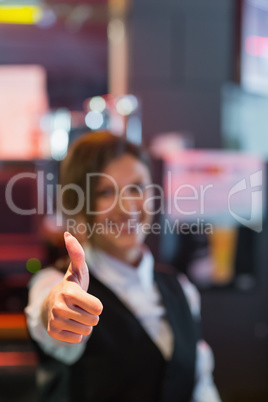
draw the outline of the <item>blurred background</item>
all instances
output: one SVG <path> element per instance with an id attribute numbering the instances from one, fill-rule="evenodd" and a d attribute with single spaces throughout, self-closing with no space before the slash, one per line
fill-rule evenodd
<path id="1" fill-rule="evenodd" d="M 268 398 L 268 261 L 266 204 L 268 141 L 268 0 L 82 0 L 27 0 L 8 1 L 0 0 L 0 395 L 0 401 L 36 402 L 35 371 L 38 362 L 27 332 L 23 310 L 27 302 L 27 284 L 33 272 L 65 254 L 56 195 L 58 167 L 72 141 L 85 131 L 107 128 L 120 136 L 125 132 L 130 141 L 145 144 L 152 154 L 155 180 L 174 196 L 174 189 L 186 183 L 197 187 L 203 184 L 212 185 L 214 190 L 204 211 L 197 211 L 193 218 L 171 210 L 169 221 L 192 224 L 191 233 L 161 233 L 157 236 L 149 236 L 148 241 L 158 259 L 173 264 L 188 275 L 202 293 L 203 336 L 212 347 L 216 359 L 215 380 L 224 402 L 266 402 Z M 213 224 L 213 234 L 205 230 L 207 224 Z M 163 217 L 155 217 L 160 223 Z M 198 210 L 195 203 L 190 207 Z"/>

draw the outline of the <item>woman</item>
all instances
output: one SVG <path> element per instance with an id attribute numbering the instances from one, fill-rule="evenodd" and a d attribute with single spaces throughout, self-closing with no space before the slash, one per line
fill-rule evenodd
<path id="1" fill-rule="evenodd" d="M 218 402 L 220 399 L 212 379 L 213 360 L 211 349 L 198 335 L 199 313 L 198 293 L 185 276 L 177 278 L 171 268 L 163 268 L 154 263 L 152 255 L 144 243 L 154 213 L 149 160 L 145 152 L 140 148 L 106 132 L 97 132 L 84 135 L 72 145 L 66 158 L 62 164 L 60 173 L 62 188 L 63 209 L 66 215 L 66 226 L 75 236 L 65 232 L 65 243 L 71 262 L 65 274 L 53 267 L 42 270 L 32 280 L 26 312 L 31 337 L 36 341 L 40 356 L 40 367 L 38 379 L 43 401 L 49 402 L 57 401 L 176 402 Z M 79 238 L 83 248 L 75 238 Z"/>

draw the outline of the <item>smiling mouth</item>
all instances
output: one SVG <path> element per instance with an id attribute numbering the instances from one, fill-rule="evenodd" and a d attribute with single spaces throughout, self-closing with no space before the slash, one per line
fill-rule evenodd
<path id="1" fill-rule="evenodd" d="M 137 229 L 137 227 L 141 224 L 140 220 L 139 220 L 132 218 L 131 219 L 121 220 L 115 221 L 109 220 L 109 224 L 112 228 L 114 226 L 120 233 L 129 234 L 130 234 L 134 233 Z"/>

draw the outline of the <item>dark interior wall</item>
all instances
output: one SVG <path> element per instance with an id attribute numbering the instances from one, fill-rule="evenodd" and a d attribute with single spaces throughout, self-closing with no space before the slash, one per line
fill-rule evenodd
<path id="1" fill-rule="evenodd" d="M 51 26 L 46 28 L 32 25 L 10 25 L 0 24 L 0 65 L 13 65 L 36 64 L 44 67 L 47 75 L 47 86 L 50 108 L 66 107 L 72 110 L 76 109 L 81 110 L 83 102 L 86 98 L 93 96 L 107 93 L 107 84 L 108 66 L 107 58 L 108 54 L 107 29 L 106 23 L 100 24 L 88 24 L 76 30 L 71 30 L 63 21 L 59 21 Z"/>
<path id="2" fill-rule="evenodd" d="M 213 349 L 216 363 L 215 378 L 223 398 L 223 402 L 266 402 L 268 398 L 268 317 L 267 311 L 268 301 L 268 273 L 267 266 L 268 252 L 267 248 L 268 228 L 267 218 L 266 217 L 262 233 L 254 233 L 252 237 L 254 256 L 254 261 L 252 269 L 255 274 L 256 283 L 251 289 L 243 290 L 236 287 L 206 290 L 201 293 L 202 299 L 203 332 Z M 244 255 L 247 256 L 248 250 L 244 243 Z"/>
<path id="3" fill-rule="evenodd" d="M 236 14 L 236 2 L 232 0 L 172 0 L 133 0 L 133 7 L 129 23 L 130 37 L 130 74 L 129 85 L 130 91 L 141 96 L 143 104 L 143 129 L 145 141 L 156 133 L 170 131 L 181 131 L 192 135 L 196 147 L 221 147 L 220 122 L 220 92 L 222 83 L 231 79 L 234 72 L 234 22 Z"/>

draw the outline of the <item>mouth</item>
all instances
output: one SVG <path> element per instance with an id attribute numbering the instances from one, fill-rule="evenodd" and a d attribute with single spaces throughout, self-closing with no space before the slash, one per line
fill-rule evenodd
<path id="1" fill-rule="evenodd" d="M 141 225 L 141 221 L 139 219 L 135 218 L 130 218 L 130 219 L 110 220 L 109 221 L 109 225 L 110 225 L 117 229 L 117 231 L 121 233 L 122 234 L 132 234 L 136 232 L 138 227 Z"/>

